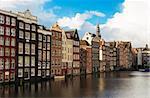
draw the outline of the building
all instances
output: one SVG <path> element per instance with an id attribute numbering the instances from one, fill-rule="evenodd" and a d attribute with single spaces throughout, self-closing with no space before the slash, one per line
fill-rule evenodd
<path id="1" fill-rule="evenodd" d="M 116 44 L 116 48 L 117 46 L 119 53 L 118 51 L 119 55 L 119 66 L 117 66 L 121 69 L 130 69 L 132 66 L 132 50 L 131 52 L 132 47 L 131 42 L 117 41 Z"/>
<path id="2" fill-rule="evenodd" d="M 62 34 L 62 67 L 63 75 L 67 75 L 68 76 L 72 75 L 73 71 L 73 40 L 71 34 L 71 33 L 63 31 Z"/>
<path id="3" fill-rule="evenodd" d="M 39 79 L 43 79 L 43 78 L 45 79 L 46 78 L 50 79 L 51 75 L 51 34 L 50 30 L 43 26 L 38 26 L 38 35 L 37 33 L 38 37 L 37 35 L 38 45 L 38 50 L 37 48 L 38 54 L 38 66 L 37 70 L 38 68 L 37 72 Z"/>
<path id="4" fill-rule="evenodd" d="M 69 56 L 74 59 L 73 60 L 72 62 L 73 62 L 72 66 L 73 70 L 72 71 L 72 75 L 79 75 L 80 73 L 80 59 L 79 52 L 80 54 L 79 47 L 80 49 L 79 37 L 77 29 L 73 30 L 65 31 L 67 38 L 72 40 L 72 46 L 73 46 L 71 50 L 72 50 L 73 54 L 72 56 L 73 57 Z"/>
<path id="5" fill-rule="evenodd" d="M 62 70 L 62 33 L 63 31 L 57 23 L 56 23 L 51 27 L 50 31 L 51 29 L 52 35 L 52 48 L 50 49 L 52 49 L 51 53 L 52 51 L 51 60 L 52 60 L 51 65 L 51 74 L 52 78 L 54 76 L 62 76 L 63 75 Z"/>
<path id="6" fill-rule="evenodd" d="M 16 15 L 10 12 L 5 11 L 1 10 L 0 11 L 0 83 L 9 82 L 13 82 L 15 81 L 16 65 L 15 67 L 16 63 L 16 39 L 17 23 L 17 19 Z"/>
<path id="7" fill-rule="evenodd" d="M 87 74 L 91 74 L 92 72 L 92 49 L 88 42 L 85 40 L 80 40 L 80 68 L 81 74 L 85 74 L 86 73 Z"/>
<path id="8" fill-rule="evenodd" d="M 17 42 L 16 44 L 17 48 L 16 55 L 17 61 L 16 65 L 17 71 L 16 73 L 17 81 L 27 81 L 34 80 L 36 79 L 37 63 L 37 55 L 36 51 L 37 47 L 37 38 L 36 40 L 37 32 L 37 17 L 32 15 L 30 11 L 28 10 L 24 11 L 26 12 L 20 12 L 16 13 L 17 17 Z"/>
<path id="9" fill-rule="evenodd" d="M 84 40 L 80 40 L 80 73 L 81 75 L 85 75 L 86 74 L 87 64 L 87 50 L 86 50 L 88 43 Z"/>
<path id="10" fill-rule="evenodd" d="M 149 49 L 147 43 L 145 47 L 142 51 L 142 65 L 144 66 L 148 66 L 150 69 L 150 47 Z"/>

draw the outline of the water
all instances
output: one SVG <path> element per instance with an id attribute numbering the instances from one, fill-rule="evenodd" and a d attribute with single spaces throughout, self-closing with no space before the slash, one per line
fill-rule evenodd
<path id="1" fill-rule="evenodd" d="M 136 72 L 112 72 L 110 73 L 102 73 L 95 75 L 90 75 L 79 77 L 80 76 L 75 77 L 72 79 L 62 80 L 56 81 L 52 80 L 50 81 L 42 82 L 35 84 L 27 83 L 20 87 L 14 85 L 6 86 L 0 86 L 0 98 L 2 97 L 9 98 L 9 97 L 14 98 L 20 97 L 23 98 L 29 98 L 33 97 L 42 98 L 54 98 L 58 97 L 63 98 L 150 98 L 150 73 Z"/>

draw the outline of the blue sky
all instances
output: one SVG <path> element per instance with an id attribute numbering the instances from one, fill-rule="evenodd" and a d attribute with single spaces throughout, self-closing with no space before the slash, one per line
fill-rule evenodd
<path id="1" fill-rule="evenodd" d="M 49 28 L 56 22 L 64 29 L 77 29 L 81 40 L 85 32 L 89 32 L 94 33 L 96 32 L 96 24 L 99 23 L 100 25 L 101 32 L 102 38 L 106 41 L 122 41 L 120 40 L 126 41 L 130 41 L 134 47 L 142 47 L 146 45 L 144 44 L 149 44 L 150 47 L 150 37 L 149 39 L 150 31 L 150 10 L 149 12 L 150 6 L 150 0 L 0 0 L 0 9 L 3 9 L 15 11 L 24 11 L 29 8 L 33 15 L 37 16 L 38 18 L 39 24 L 47 26 Z"/>
<path id="2" fill-rule="evenodd" d="M 98 11 L 104 13 L 105 15 L 105 17 L 94 17 L 89 20 L 91 22 L 95 24 L 98 22 L 102 23 L 102 24 L 106 22 L 108 18 L 111 18 L 116 12 L 120 12 L 122 10 L 122 6 L 120 5 L 125 1 L 123 0 L 93 0 L 95 1 L 91 0 L 52 0 L 54 1 L 50 1 L 46 3 L 45 2 L 44 9 L 47 10 L 48 10 L 52 8 L 57 6 L 58 8 L 59 6 L 59 10 L 55 10 L 55 12 L 54 13 L 60 17 L 69 16 L 67 17 L 72 17 L 77 13 L 84 13 L 86 11 L 90 11 L 90 10 L 94 11 Z"/>

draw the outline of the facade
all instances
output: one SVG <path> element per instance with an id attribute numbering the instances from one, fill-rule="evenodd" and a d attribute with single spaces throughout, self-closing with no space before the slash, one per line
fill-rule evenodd
<path id="1" fill-rule="evenodd" d="M 17 15 L 17 33 L 18 31 L 17 36 L 17 45 L 16 43 L 17 49 L 17 61 L 16 65 L 17 71 L 16 73 L 17 81 L 27 81 L 36 79 L 36 75 L 37 67 L 36 68 L 37 62 L 36 64 L 37 56 L 36 50 L 37 48 L 37 38 L 36 40 L 37 32 L 37 17 L 31 15 L 31 12 L 28 10 L 24 11 L 26 12 L 18 12 Z"/>
<path id="2" fill-rule="evenodd" d="M 37 36 L 38 42 L 38 51 L 37 49 L 38 53 L 38 66 L 37 70 L 38 68 L 37 74 L 39 75 L 37 75 L 40 79 L 42 78 L 46 79 L 44 78 L 50 78 L 51 76 L 51 34 L 50 30 L 47 29 L 43 26 L 38 26 L 38 38 Z"/>
<path id="3" fill-rule="evenodd" d="M 73 71 L 73 41 L 71 35 L 71 33 L 63 31 L 62 34 L 62 67 L 63 75 L 70 75 L 68 76 L 72 75 Z"/>
<path id="4" fill-rule="evenodd" d="M 16 30 L 17 32 L 16 28 L 16 24 L 17 20 L 16 15 L 13 14 L 6 11 L 4 11 L 0 10 L 0 83 L 9 82 L 14 82 L 15 80 L 16 66 L 15 68 L 16 62 L 16 57 L 15 59 L 16 53 Z"/>
<path id="5" fill-rule="evenodd" d="M 80 40 L 80 74 L 82 75 L 86 74 L 87 66 L 87 47 L 88 43 L 84 40 Z"/>
<path id="6" fill-rule="evenodd" d="M 52 51 L 51 55 L 52 53 L 51 58 L 52 62 L 51 63 L 51 74 L 52 78 L 54 76 L 59 76 L 63 75 L 62 72 L 62 33 L 63 31 L 57 23 L 53 25 L 50 30 L 51 30 L 52 34 L 52 49 L 51 53 Z"/>
<path id="7" fill-rule="evenodd" d="M 65 31 L 67 38 L 72 40 L 72 45 L 73 45 L 72 49 L 73 55 L 72 56 L 74 57 L 70 57 L 74 59 L 73 60 L 72 62 L 73 62 L 72 66 L 73 70 L 72 71 L 72 75 L 79 75 L 80 73 L 80 59 L 79 52 L 80 54 L 79 47 L 80 49 L 79 37 L 78 32 L 76 29 L 74 30 Z"/>
<path id="8" fill-rule="evenodd" d="M 128 69 L 132 67 L 132 50 L 131 52 L 132 47 L 131 42 L 127 42 L 119 41 L 117 42 L 116 43 L 116 47 L 118 48 L 119 52 L 119 66 L 117 66 L 121 69 Z"/>
<path id="9" fill-rule="evenodd" d="M 149 49 L 147 43 L 146 46 L 142 51 L 142 65 L 144 66 L 148 66 L 150 69 L 150 47 Z"/>

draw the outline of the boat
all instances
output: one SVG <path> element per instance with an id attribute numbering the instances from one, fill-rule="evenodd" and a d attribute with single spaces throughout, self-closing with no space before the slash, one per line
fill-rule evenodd
<path id="1" fill-rule="evenodd" d="M 140 72 L 150 72 L 150 68 L 145 68 L 143 69 L 139 69 Z"/>
<path id="2" fill-rule="evenodd" d="M 65 78 L 65 76 L 63 75 L 61 76 L 54 76 L 54 79 L 57 80 L 64 80 Z"/>

